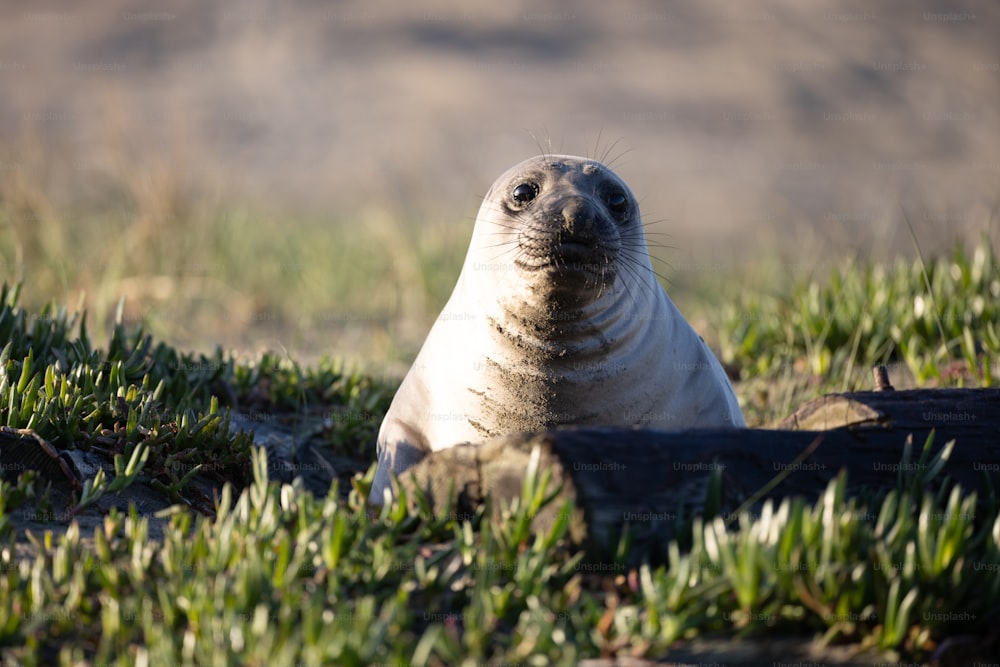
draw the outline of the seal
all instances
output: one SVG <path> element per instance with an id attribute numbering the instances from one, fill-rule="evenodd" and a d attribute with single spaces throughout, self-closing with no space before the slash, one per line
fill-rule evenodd
<path id="1" fill-rule="evenodd" d="M 598 161 L 573 156 L 544 154 L 518 164 L 499 177 L 487 193 L 478 214 L 466 259 L 454 290 L 403 381 L 381 425 L 377 443 L 378 464 L 371 495 L 374 501 L 391 499 L 391 474 L 403 472 L 432 451 L 500 435 L 572 425 L 632 426 L 671 430 L 695 427 L 741 427 L 746 425 L 733 389 L 718 360 L 677 309 L 658 282 L 650 260 L 636 197 L 619 177 Z"/>

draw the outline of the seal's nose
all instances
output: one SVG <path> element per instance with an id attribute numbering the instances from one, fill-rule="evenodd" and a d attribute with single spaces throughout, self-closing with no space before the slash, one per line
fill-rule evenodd
<path id="1" fill-rule="evenodd" d="M 573 238 L 590 239 L 594 238 L 594 232 L 596 213 L 593 206 L 583 198 L 571 198 L 562 206 L 563 232 Z"/>

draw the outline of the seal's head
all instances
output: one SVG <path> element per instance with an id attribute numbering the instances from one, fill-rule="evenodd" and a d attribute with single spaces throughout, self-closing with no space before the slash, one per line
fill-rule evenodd
<path id="1" fill-rule="evenodd" d="M 478 216 L 469 258 L 466 263 L 494 272 L 496 283 L 503 294 L 519 293 L 524 300 L 582 306 L 622 287 L 617 281 L 624 271 L 634 280 L 651 272 L 638 207 L 634 196 L 625 183 L 607 167 L 596 161 L 573 156 L 543 155 L 521 162 L 499 177 L 486 195 Z"/>

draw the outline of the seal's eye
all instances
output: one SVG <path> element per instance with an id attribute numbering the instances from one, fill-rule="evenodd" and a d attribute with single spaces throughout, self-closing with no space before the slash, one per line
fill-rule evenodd
<path id="1" fill-rule="evenodd" d="M 622 190 L 618 189 L 614 189 L 605 194 L 604 199 L 608 208 L 612 213 L 620 216 L 625 214 L 628 209 L 628 198 Z"/>
<path id="2" fill-rule="evenodd" d="M 538 194 L 538 186 L 533 183 L 527 182 L 518 185 L 514 188 L 511 195 L 514 201 L 520 205 L 525 205 L 532 201 Z"/>

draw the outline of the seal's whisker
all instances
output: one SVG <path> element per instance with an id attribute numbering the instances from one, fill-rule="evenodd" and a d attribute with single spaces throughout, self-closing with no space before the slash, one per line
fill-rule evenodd
<path id="1" fill-rule="evenodd" d="M 492 247 L 497 247 L 505 245 L 518 245 L 520 242 L 520 237 L 507 234 L 494 234 L 492 235 L 487 235 L 493 238 L 484 238 L 482 243 L 475 246 L 487 248 Z"/>
<path id="2" fill-rule="evenodd" d="M 669 246 L 664 244 L 643 242 L 641 238 L 632 237 L 621 238 L 623 247 L 641 249 L 645 248 L 646 249 L 653 248 L 671 250 L 676 250 L 676 246 Z"/>
<path id="3" fill-rule="evenodd" d="M 652 236 L 661 236 L 672 237 L 672 235 L 668 233 L 664 232 L 656 232 L 645 230 L 638 230 L 638 229 L 633 232 L 626 234 L 621 235 L 624 237 L 635 238 L 646 238 Z"/>
<path id="4" fill-rule="evenodd" d="M 651 272 L 659 279 L 663 281 L 666 285 L 673 286 L 674 284 L 672 280 L 664 275 L 654 270 Z"/>
<path id="5" fill-rule="evenodd" d="M 487 232 L 482 233 L 489 234 L 502 234 L 512 232 L 516 232 L 521 228 L 514 225 L 510 225 L 498 223 L 494 223 L 494 226 L 499 228 L 505 231 Z"/>
<path id="6" fill-rule="evenodd" d="M 669 284 L 670 282 L 667 278 L 656 271 L 651 264 L 641 261 L 646 258 L 653 259 L 646 253 L 633 253 L 631 248 L 622 255 L 636 268 L 644 273 L 647 272 L 652 273 L 654 276 L 663 280 Z"/>
<path id="7" fill-rule="evenodd" d="M 599 161 L 609 166 L 613 166 L 620 158 L 632 151 L 630 149 L 626 149 L 614 157 L 609 159 L 610 154 L 621 141 L 621 137 L 618 138 L 607 147 Z"/>
<path id="8" fill-rule="evenodd" d="M 619 257 L 622 261 L 622 267 L 624 271 L 630 275 L 638 287 L 641 282 L 640 277 L 629 260 L 632 259 L 625 254 L 624 254 Z M 637 304 L 638 300 L 636 296 L 632 291 L 627 280 L 622 280 L 621 282 L 633 306 Z"/>
<path id="9" fill-rule="evenodd" d="M 552 140 L 546 128 L 543 126 L 543 130 L 546 136 L 546 142 L 548 148 L 545 147 L 532 130 L 525 130 L 535 143 L 542 157 L 548 159 L 551 155 L 553 151 Z"/>
<path id="10" fill-rule="evenodd" d="M 654 255 L 648 255 L 651 262 L 657 262 L 665 268 L 669 269 L 672 265 L 666 260 L 661 257 Z M 633 250 L 633 248 L 629 248 L 628 250 Z M 634 249 L 638 251 L 638 248 Z"/>
<path id="11" fill-rule="evenodd" d="M 631 270 L 636 278 L 637 282 L 652 292 L 660 288 L 656 282 L 655 277 L 663 278 L 648 264 L 642 261 L 642 257 L 638 254 L 634 255 L 630 252 L 625 252 L 622 257 L 627 261 L 622 263 Z M 643 278 L 651 273 L 655 278 L 651 281 Z"/>
<path id="12" fill-rule="evenodd" d="M 635 242 L 623 243 L 621 247 L 632 249 L 645 249 L 647 252 L 652 249 L 673 250 L 677 250 L 677 247 L 653 243 L 643 243 L 636 241 Z"/>
<path id="13" fill-rule="evenodd" d="M 511 259 L 508 252 L 504 252 L 496 255 L 484 258 L 483 261 L 487 263 L 494 263 L 503 261 L 505 262 Z"/>
<path id="14" fill-rule="evenodd" d="M 593 155 L 595 160 L 597 159 L 597 155 L 600 150 L 600 144 L 603 132 L 603 125 L 599 128 L 597 137 L 595 141 Z"/>
<path id="15" fill-rule="evenodd" d="M 640 236 L 640 235 L 631 236 L 628 238 L 633 238 L 646 239 L 648 243 L 651 243 L 659 247 L 664 247 L 674 249 L 677 247 L 654 241 L 650 241 L 648 237 L 663 236 L 669 237 L 673 236 L 665 233 L 662 234 L 654 232 L 648 232 L 644 235 Z"/>
<path id="16" fill-rule="evenodd" d="M 513 248 L 513 252 L 509 251 L 502 252 L 494 256 L 484 259 L 485 262 L 490 263 L 498 262 L 502 260 L 505 261 L 509 260 L 516 263 L 520 257 L 520 255 L 517 248 Z M 512 258 L 506 257 L 512 254 Z"/>
<path id="17" fill-rule="evenodd" d="M 518 244 L 516 239 L 509 239 L 493 244 L 489 244 L 477 245 L 475 249 L 488 249 L 501 247 L 508 246 L 512 246 L 516 247 Z"/>
<path id="18" fill-rule="evenodd" d="M 612 267 L 612 256 L 609 254 L 605 254 L 604 259 L 604 264 L 601 268 L 601 286 L 598 295 L 598 299 L 604 294 L 604 289 L 608 284 L 608 274 L 611 273 L 611 280 L 615 280 L 615 275 L 614 271 L 609 271 Z"/>
<path id="19" fill-rule="evenodd" d="M 479 249 L 481 248 L 486 249 L 498 247 L 502 247 L 508 245 L 518 245 L 518 239 L 506 238 L 502 238 L 500 239 L 485 239 L 491 242 L 469 246 Z"/>
<path id="20" fill-rule="evenodd" d="M 623 242 L 627 242 L 629 246 L 636 247 L 644 246 L 674 250 L 678 249 L 677 247 L 654 241 L 647 240 L 640 236 L 624 236 L 620 238 Z"/>
<path id="21" fill-rule="evenodd" d="M 494 223 L 492 226 L 502 231 L 496 232 L 485 232 L 488 233 L 512 233 L 517 234 L 522 228 L 523 230 L 524 223 L 516 224 L 512 224 Z"/>
<path id="22" fill-rule="evenodd" d="M 488 260 L 491 261 L 495 261 L 503 257 L 508 254 L 514 253 L 516 254 L 520 248 L 517 242 L 512 240 L 502 243 L 478 246 L 473 247 L 477 250 L 502 249 L 501 251 Z"/>
<path id="23" fill-rule="evenodd" d="M 672 268 L 672 264 L 666 260 L 656 256 L 650 255 L 650 259 L 659 262 L 664 265 L 665 268 Z"/>
<path id="24" fill-rule="evenodd" d="M 647 238 L 644 241 L 647 246 L 659 248 L 663 248 L 677 251 L 678 247 L 665 243 L 660 242 L 656 240 L 651 240 Z M 637 237 L 633 238 L 628 238 L 627 240 L 640 242 L 644 242 L 643 241 L 643 237 Z"/>
<path id="25" fill-rule="evenodd" d="M 660 244 L 646 244 L 647 250 L 656 249 L 660 249 L 668 251 L 673 251 L 678 249 L 677 247 Z"/>
<path id="26" fill-rule="evenodd" d="M 633 258 L 627 257 L 627 261 L 622 264 L 633 278 L 635 283 L 638 288 L 643 289 L 647 288 L 648 284 L 648 280 L 644 279 L 644 275 L 646 274 L 645 267 L 643 266 Z"/>

